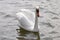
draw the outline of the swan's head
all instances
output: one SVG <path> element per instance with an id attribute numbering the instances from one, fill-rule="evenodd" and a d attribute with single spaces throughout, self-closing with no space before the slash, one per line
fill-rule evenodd
<path id="1" fill-rule="evenodd" d="M 40 15 L 39 14 L 39 6 L 36 6 L 36 14 L 39 18 Z"/>
<path id="2" fill-rule="evenodd" d="M 39 6 L 36 6 L 36 9 L 39 9 Z"/>

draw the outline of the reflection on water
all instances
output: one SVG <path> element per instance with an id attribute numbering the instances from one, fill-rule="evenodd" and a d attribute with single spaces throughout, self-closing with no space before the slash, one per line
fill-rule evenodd
<path id="1" fill-rule="evenodd" d="M 17 39 L 20 40 L 40 40 L 39 33 L 37 32 L 33 32 L 27 31 L 21 28 L 20 29 L 16 29 L 18 34 L 18 35 Z"/>

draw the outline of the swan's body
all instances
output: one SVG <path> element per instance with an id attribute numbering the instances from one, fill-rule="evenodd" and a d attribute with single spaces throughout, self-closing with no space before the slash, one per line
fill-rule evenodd
<path id="1" fill-rule="evenodd" d="M 38 32 L 38 16 L 36 15 L 36 13 L 30 12 L 29 10 L 26 9 L 22 9 L 22 11 L 25 11 L 24 13 L 23 12 L 20 12 L 16 14 L 20 24 L 20 27 L 22 27 L 24 29 L 29 31 Z M 29 13 L 31 14 L 29 15 Z M 28 14 L 27 13 L 28 12 Z M 25 12 L 26 12 L 26 13 Z"/>

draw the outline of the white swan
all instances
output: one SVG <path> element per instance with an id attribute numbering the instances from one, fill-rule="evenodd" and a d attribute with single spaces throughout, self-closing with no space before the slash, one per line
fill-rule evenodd
<path id="1" fill-rule="evenodd" d="M 26 30 L 36 32 L 38 32 L 38 23 L 39 11 L 39 7 L 36 7 L 36 13 L 29 11 L 31 10 L 26 9 L 22 9 L 20 10 L 24 12 L 20 12 L 16 14 L 20 24 L 20 28 L 21 27 Z"/>

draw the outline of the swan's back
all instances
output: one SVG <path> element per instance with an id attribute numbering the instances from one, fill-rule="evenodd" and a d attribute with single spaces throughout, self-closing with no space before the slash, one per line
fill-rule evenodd
<path id="1" fill-rule="evenodd" d="M 16 14 L 19 21 L 22 27 L 22 28 L 32 31 L 34 28 L 35 17 L 34 13 L 27 9 L 21 9 L 21 12 L 20 12 Z"/>
<path id="2" fill-rule="evenodd" d="M 35 13 L 28 9 L 20 9 L 20 10 L 25 16 L 29 18 L 29 20 L 33 21 L 34 23 L 35 19 L 34 21 L 35 17 Z"/>

